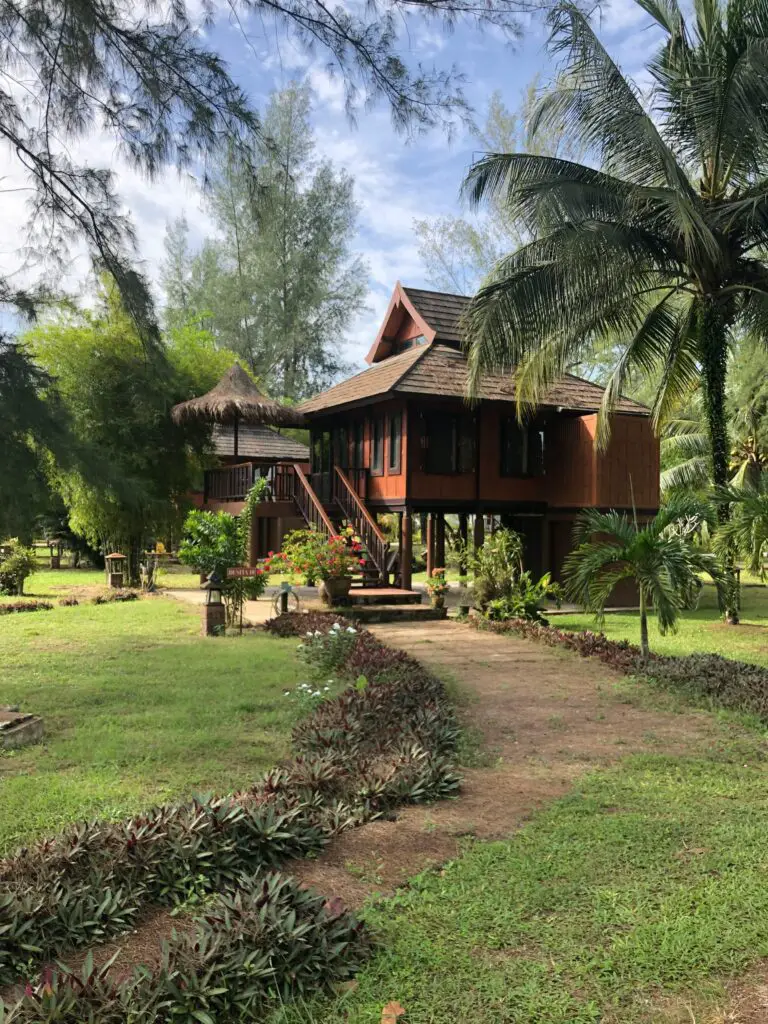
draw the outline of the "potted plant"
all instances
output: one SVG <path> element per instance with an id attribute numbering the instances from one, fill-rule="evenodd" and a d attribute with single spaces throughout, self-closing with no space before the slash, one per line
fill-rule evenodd
<path id="1" fill-rule="evenodd" d="M 464 618 L 468 617 L 472 604 L 472 593 L 466 576 L 461 576 L 459 580 L 458 605 L 459 615 Z"/>
<path id="2" fill-rule="evenodd" d="M 353 573 L 366 562 L 361 541 L 352 531 L 326 538 L 316 531 L 293 531 L 290 538 L 290 544 L 284 544 L 282 554 L 270 559 L 270 571 L 278 571 L 278 566 L 288 568 L 294 573 L 319 580 L 318 589 L 322 602 L 332 607 L 348 598 Z"/>
<path id="3" fill-rule="evenodd" d="M 449 589 L 446 577 L 446 570 L 443 568 L 434 568 L 431 576 L 427 581 L 426 586 L 432 607 L 436 609 L 442 609 L 445 604 L 445 596 Z"/>

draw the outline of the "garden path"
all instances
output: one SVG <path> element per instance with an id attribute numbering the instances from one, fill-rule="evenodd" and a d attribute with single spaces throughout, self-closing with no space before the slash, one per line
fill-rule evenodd
<path id="1" fill-rule="evenodd" d="M 475 751 L 470 749 L 468 761 L 477 765 L 464 770 L 464 781 L 459 798 L 400 810 L 395 821 L 378 821 L 339 836 L 319 859 L 296 865 L 298 876 L 329 894 L 339 895 L 354 907 L 374 892 L 388 892 L 423 870 L 455 857 L 467 835 L 489 840 L 506 837 L 546 801 L 562 796 L 580 774 L 630 753 L 647 752 L 677 754 L 695 753 L 727 742 L 727 726 L 706 712 L 664 710 L 654 706 L 644 685 L 631 683 L 594 660 L 507 635 L 501 636 L 472 629 L 465 624 L 447 620 L 442 622 L 389 624 L 371 627 L 382 642 L 406 649 L 453 686 Z"/>

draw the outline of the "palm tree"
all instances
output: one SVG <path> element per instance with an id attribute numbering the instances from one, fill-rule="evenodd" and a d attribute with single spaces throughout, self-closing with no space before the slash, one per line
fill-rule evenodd
<path id="1" fill-rule="evenodd" d="M 654 86 L 647 105 L 601 44 L 586 15 L 571 2 L 562 3 L 551 12 L 551 51 L 565 58 L 563 74 L 532 114 L 531 135 L 559 126 L 567 138 L 586 147 L 596 166 L 528 153 L 487 154 L 472 166 L 463 187 L 473 205 L 501 201 L 532 240 L 498 263 L 469 306 L 465 325 L 472 390 L 484 371 L 515 368 L 520 404 L 535 404 L 554 381 L 585 352 L 609 339 L 621 348 L 606 391 L 603 413 L 608 413 L 634 373 L 660 374 L 653 414 L 657 427 L 692 387 L 701 385 L 714 484 L 727 484 L 729 449 L 725 402 L 728 353 L 736 328 L 768 338 L 768 70 L 768 0 L 693 0 L 693 24 L 687 25 L 677 0 L 635 0 L 664 33 L 664 43 L 647 66 Z M 609 418 L 603 415 L 599 442 L 606 443 Z M 719 507 L 719 518 L 727 518 L 727 506 Z"/>
<path id="2" fill-rule="evenodd" d="M 578 519 L 574 533 L 575 548 L 564 561 L 565 596 L 582 605 L 602 622 L 606 605 L 616 585 L 624 579 L 634 580 L 638 585 L 642 656 L 648 658 L 649 652 L 647 609 L 655 609 L 660 634 L 676 629 L 680 611 L 692 605 L 700 588 L 700 572 L 708 572 L 719 585 L 722 579 L 716 557 L 692 546 L 689 537 L 700 524 L 701 506 L 695 499 L 686 498 L 670 502 L 647 524 L 638 524 L 637 519 L 615 511 L 585 510 Z"/>
<path id="3" fill-rule="evenodd" d="M 766 580 L 765 556 L 768 551 L 768 473 L 762 473 L 756 484 L 748 483 L 742 486 L 730 485 L 719 490 L 719 499 L 728 504 L 730 513 L 727 521 L 720 526 L 715 538 L 715 549 L 726 555 L 734 553 L 743 559 L 747 568 L 754 574 Z"/>

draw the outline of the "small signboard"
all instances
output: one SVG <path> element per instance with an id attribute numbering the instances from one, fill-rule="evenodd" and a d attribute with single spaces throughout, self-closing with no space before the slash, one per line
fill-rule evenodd
<path id="1" fill-rule="evenodd" d="M 263 569 L 258 566 L 239 566 L 237 567 L 232 567 L 227 569 L 227 578 L 254 577 L 263 573 Z"/>

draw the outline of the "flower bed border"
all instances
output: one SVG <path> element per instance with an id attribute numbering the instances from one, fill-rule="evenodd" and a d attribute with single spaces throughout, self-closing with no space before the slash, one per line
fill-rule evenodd
<path id="1" fill-rule="evenodd" d="M 713 653 L 695 653 L 680 656 L 652 654 L 643 660 L 640 648 L 626 641 L 612 641 L 601 632 L 564 630 L 528 620 L 515 619 L 502 622 L 474 619 L 470 623 L 475 628 L 501 634 L 512 634 L 557 647 L 564 647 L 586 657 L 593 657 L 625 675 L 632 675 L 678 693 L 711 709 L 724 709 L 754 714 L 768 725 L 768 669 L 762 666 L 729 658 Z"/>

